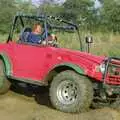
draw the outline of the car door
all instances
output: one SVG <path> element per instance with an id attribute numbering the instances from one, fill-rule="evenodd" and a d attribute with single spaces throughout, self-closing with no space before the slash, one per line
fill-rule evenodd
<path id="1" fill-rule="evenodd" d="M 43 77 L 43 73 L 46 66 L 47 68 L 47 65 L 45 63 L 46 59 L 47 49 L 45 47 L 29 45 L 19 44 L 15 44 L 14 48 L 15 54 L 15 69 L 16 73 L 15 71 L 15 76 L 24 78 L 38 80 L 39 78 L 39 80 Z"/>

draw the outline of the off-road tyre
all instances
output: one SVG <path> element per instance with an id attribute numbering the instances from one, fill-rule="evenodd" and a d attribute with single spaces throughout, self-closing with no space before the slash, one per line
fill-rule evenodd
<path id="1" fill-rule="evenodd" d="M 11 85 L 10 81 L 9 81 L 5 75 L 5 70 L 4 65 L 1 59 L 0 61 L 0 94 L 4 94 L 7 93 Z"/>
<path id="2" fill-rule="evenodd" d="M 69 70 L 67 70 L 60 73 L 54 77 L 52 83 L 51 81 L 50 91 L 49 89 L 50 100 L 53 106 L 54 107 L 59 110 L 65 112 L 75 113 L 78 112 L 83 112 L 89 110 L 89 108 L 92 102 L 93 98 L 93 89 L 91 81 L 86 77 L 78 74 L 76 72 Z M 70 97 L 71 99 L 70 104 L 68 103 L 69 99 L 66 99 Z M 64 89 L 64 85 L 65 86 L 67 90 L 63 91 Z M 75 91 L 74 92 L 70 91 L 69 90 L 69 89 L 72 90 L 74 89 Z M 59 90 L 60 88 L 62 92 L 61 91 L 59 95 Z M 65 92 L 65 94 L 63 94 L 64 97 L 62 98 L 62 94 Z M 66 91 L 67 91 L 68 93 L 68 97 L 67 95 Z M 63 99 L 65 97 L 66 97 L 64 101 Z M 65 85 L 64 84 L 65 82 L 67 84 Z M 69 85 L 72 87 L 68 87 Z M 59 87 L 62 86 L 61 88 Z M 60 94 L 61 96 L 59 96 Z M 72 99 L 73 97 L 73 101 Z M 62 85 L 63 84 L 63 87 Z M 67 85 L 68 83 L 68 86 Z M 75 86 L 75 89 L 74 88 Z"/>

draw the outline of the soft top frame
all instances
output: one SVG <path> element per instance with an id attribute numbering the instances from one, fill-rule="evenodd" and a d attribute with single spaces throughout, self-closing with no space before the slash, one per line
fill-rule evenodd
<path id="1" fill-rule="evenodd" d="M 48 26 L 51 28 L 59 29 L 68 30 L 76 30 L 78 34 L 80 43 L 80 48 L 82 52 L 82 42 L 80 38 L 79 27 L 75 24 L 62 19 L 54 16 L 42 15 L 30 15 L 22 14 L 18 13 L 20 14 L 15 15 L 13 20 L 11 29 L 10 30 L 8 38 L 7 43 L 10 41 L 12 41 L 13 34 L 16 27 L 16 24 L 18 20 L 19 19 L 23 28 L 25 27 L 24 21 L 23 18 L 32 19 L 38 21 L 43 21 L 44 23 L 44 25 L 46 37 L 47 39 L 48 33 L 48 28 L 47 30 Z M 48 23 L 48 20 L 54 20 L 58 21 L 62 23 L 64 23 L 68 26 L 58 26 L 52 25 Z"/>

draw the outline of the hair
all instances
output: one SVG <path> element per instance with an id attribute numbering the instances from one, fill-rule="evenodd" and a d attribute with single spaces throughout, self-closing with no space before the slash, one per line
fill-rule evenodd
<path id="1" fill-rule="evenodd" d="M 42 27 L 41 24 L 37 23 L 33 25 L 33 27 L 32 31 L 35 31 L 37 27 L 38 26 Z"/>

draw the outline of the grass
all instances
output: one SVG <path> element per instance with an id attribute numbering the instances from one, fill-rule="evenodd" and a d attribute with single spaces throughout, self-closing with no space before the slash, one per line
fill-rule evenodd
<path id="1" fill-rule="evenodd" d="M 3 43 L 7 40 L 8 36 L 7 34 L 0 34 L 0 43 Z"/>
<path id="2" fill-rule="evenodd" d="M 115 56 L 119 57 L 120 55 L 120 34 L 117 34 L 115 35 L 111 33 L 103 33 L 105 34 L 99 33 L 95 33 L 94 36 L 94 43 L 92 47 L 92 52 L 95 54 L 100 55 Z"/>
<path id="3" fill-rule="evenodd" d="M 111 56 L 115 56 L 119 57 L 120 55 L 120 34 L 116 34 L 116 35 L 112 33 L 103 33 L 97 32 L 92 34 L 94 42 L 91 45 L 91 53 L 96 55 Z M 59 43 L 61 47 L 69 48 L 74 49 L 78 49 L 76 50 L 80 49 L 80 44 L 78 40 L 78 35 L 75 33 L 67 33 L 63 32 L 65 33 L 56 33 L 58 38 Z M 85 37 L 85 36 L 89 34 L 90 33 L 85 32 L 81 32 L 81 39 L 83 43 L 84 50 L 86 50 Z M 0 33 L 0 42 L 5 42 L 3 41 L 7 40 L 8 35 L 1 35 Z"/>
<path id="4" fill-rule="evenodd" d="M 120 34 L 116 34 L 116 35 L 112 33 L 103 33 L 97 32 L 92 34 L 93 38 L 93 42 L 94 41 L 91 45 L 91 53 L 96 55 L 111 56 L 115 56 L 119 57 L 120 55 Z M 65 47 L 75 49 L 79 49 L 79 41 L 77 39 L 77 35 L 76 35 L 73 33 L 69 34 L 68 36 L 68 34 L 60 35 L 60 42 L 63 47 Z M 83 43 L 84 50 L 86 50 L 87 46 L 85 42 L 85 36 L 86 36 L 90 33 L 85 32 L 81 32 L 81 39 Z"/>

